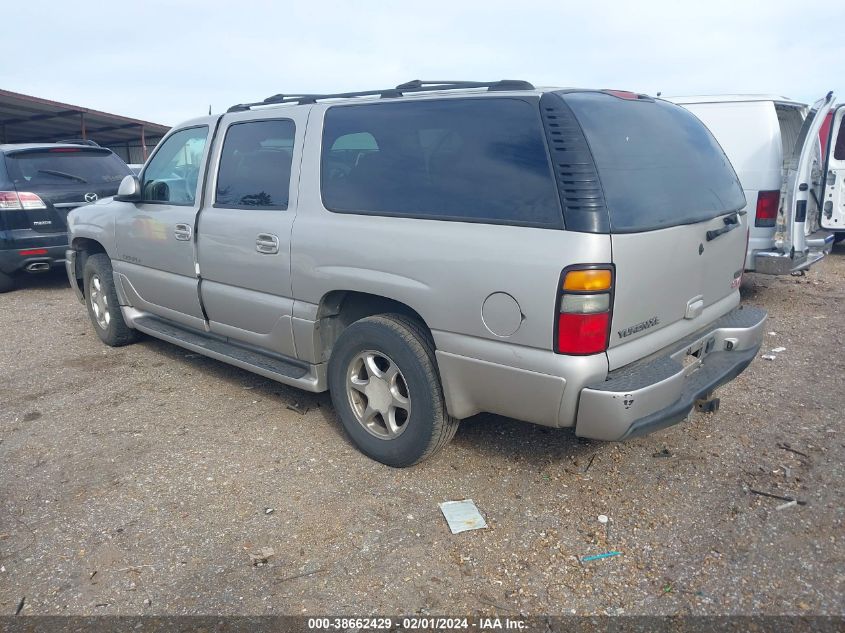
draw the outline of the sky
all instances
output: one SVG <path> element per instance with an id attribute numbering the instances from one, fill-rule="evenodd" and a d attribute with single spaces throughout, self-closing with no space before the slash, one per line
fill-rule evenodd
<path id="1" fill-rule="evenodd" d="M 234 103 L 259 100 L 276 93 L 330 92 L 391 87 L 412 79 L 461 80 L 525 79 L 536 85 L 626 89 L 650 94 L 677 95 L 736 93 L 772 93 L 810 102 L 835 89 L 845 102 L 845 3 L 813 0 L 742 0 L 609 2 L 596 0 L 586 2 L 518 0 L 393 2 L 381 1 L 182 1 L 136 0 L 132 2 L 5 0 L 3 11 L 3 62 L 0 66 L 0 88 L 168 125 L 227 108 Z"/>

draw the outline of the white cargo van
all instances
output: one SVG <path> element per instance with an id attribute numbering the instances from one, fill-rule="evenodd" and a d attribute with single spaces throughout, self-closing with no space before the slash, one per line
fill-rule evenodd
<path id="1" fill-rule="evenodd" d="M 823 129 L 822 138 L 826 147 L 826 160 L 824 168 L 825 177 L 824 184 L 824 198 L 820 222 L 822 228 L 834 232 L 836 242 L 842 241 L 845 237 L 845 126 L 842 121 L 845 117 L 845 104 L 840 104 L 828 116 L 828 120 Z"/>
<path id="2" fill-rule="evenodd" d="M 748 205 L 750 233 L 745 270 L 769 274 L 783 274 L 805 270 L 829 252 L 834 237 L 825 228 L 836 222 L 821 219 L 824 166 L 819 140 L 819 133 L 833 104 L 833 95 L 829 94 L 812 106 L 783 97 L 766 95 L 733 95 L 670 97 L 666 98 L 693 112 L 711 131 L 722 146 L 740 179 Z M 838 225 L 845 230 L 845 202 L 840 194 Z"/>

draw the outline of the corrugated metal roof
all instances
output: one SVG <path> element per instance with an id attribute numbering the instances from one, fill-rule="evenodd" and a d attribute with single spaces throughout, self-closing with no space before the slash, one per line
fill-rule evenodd
<path id="1" fill-rule="evenodd" d="M 0 89 L 0 143 L 49 142 L 66 139 L 88 138 L 104 146 L 141 146 L 142 135 L 148 147 L 152 147 L 170 128 L 164 125 L 87 108 Z"/>

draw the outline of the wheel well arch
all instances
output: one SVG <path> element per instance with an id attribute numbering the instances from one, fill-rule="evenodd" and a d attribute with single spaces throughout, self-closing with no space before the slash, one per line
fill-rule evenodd
<path id="1" fill-rule="evenodd" d="M 319 303 L 317 313 L 317 323 L 322 360 L 328 361 L 333 347 L 340 335 L 349 325 L 363 318 L 387 313 L 402 314 L 419 322 L 431 338 L 431 329 L 419 312 L 407 304 L 397 300 L 379 295 L 356 291 L 334 290 L 324 294 Z"/>
<path id="2" fill-rule="evenodd" d="M 80 290 L 84 293 L 84 287 L 83 280 L 85 263 L 90 255 L 100 253 L 107 254 L 106 250 L 100 242 L 89 238 L 77 237 L 72 240 L 71 247 L 77 254 L 75 266 L 75 274 L 76 282 Z"/>

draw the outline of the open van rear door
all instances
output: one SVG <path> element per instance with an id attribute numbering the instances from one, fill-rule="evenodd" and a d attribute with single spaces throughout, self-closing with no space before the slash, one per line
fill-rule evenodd
<path id="1" fill-rule="evenodd" d="M 821 227 L 828 230 L 845 231 L 845 124 L 845 104 L 836 107 L 833 113 L 826 145 L 827 151 L 824 170 L 825 175 L 824 190 L 824 195 L 820 220 Z"/>
<path id="2" fill-rule="evenodd" d="M 787 160 L 781 197 L 782 201 L 778 216 L 775 244 L 778 250 L 792 258 L 796 266 L 800 265 L 802 260 L 806 260 L 808 252 L 817 240 L 808 240 L 808 217 L 810 225 L 814 225 L 822 208 L 823 160 L 820 152 L 819 133 L 833 105 L 834 95 L 830 91 L 826 96 L 815 103 L 810 110 L 799 133 L 792 156 Z"/>

